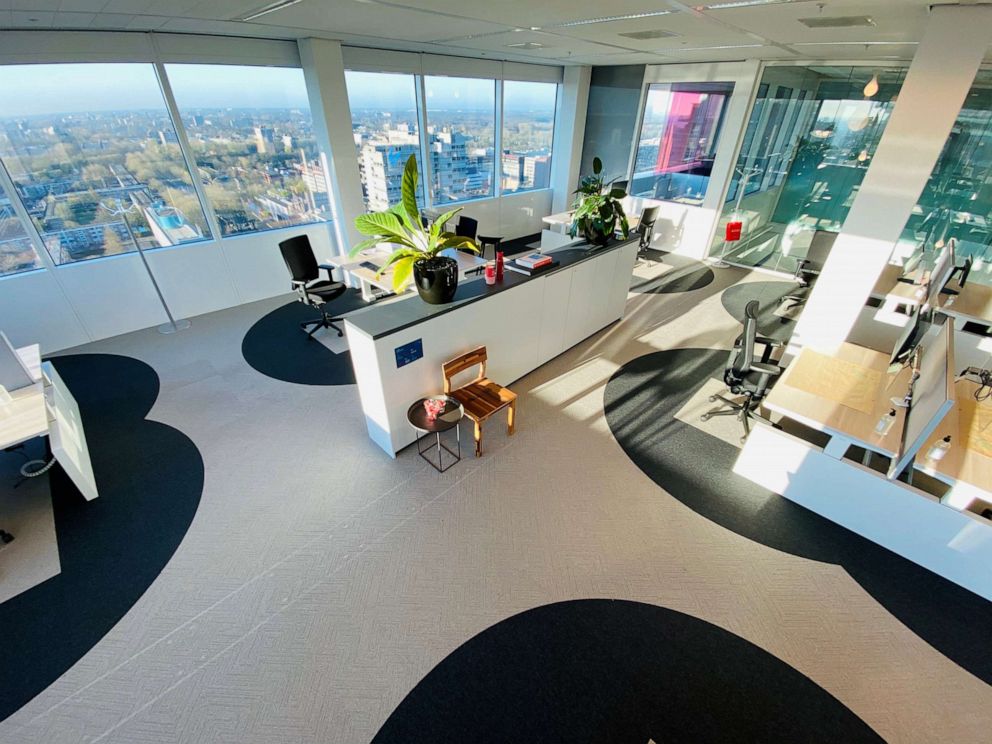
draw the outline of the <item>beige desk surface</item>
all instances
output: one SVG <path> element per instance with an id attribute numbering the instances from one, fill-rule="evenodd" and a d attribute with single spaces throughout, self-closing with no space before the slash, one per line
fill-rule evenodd
<path id="1" fill-rule="evenodd" d="M 914 468 L 953 485 L 960 481 L 992 493 L 992 457 L 972 449 L 969 445 L 970 425 L 975 405 L 992 407 L 992 400 L 980 403 L 973 398 L 978 385 L 972 381 L 962 380 L 955 383 L 955 403 L 920 450 Z M 944 458 L 937 462 L 925 459 L 930 447 L 948 435 L 952 436 L 951 445 Z"/>
<path id="2" fill-rule="evenodd" d="M 393 292 L 392 279 L 392 269 L 388 269 L 377 277 L 378 272 L 361 266 L 361 263 L 366 262 L 380 266 L 386 262 L 392 253 L 387 249 L 372 248 L 361 253 L 353 259 L 344 254 L 330 257 L 328 262 L 360 279 L 370 285 L 389 292 Z M 486 260 L 478 256 L 453 249 L 445 249 L 440 255 L 453 258 L 458 262 L 460 275 L 464 275 L 467 271 L 475 269 L 485 265 Z"/>
<path id="3" fill-rule="evenodd" d="M 795 360 L 790 364 L 763 403 L 765 408 L 797 421 L 819 431 L 848 438 L 859 445 L 893 458 L 898 451 L 905 418 L 905 409 L 897 409 L 897 420 L 888 434 L 881 436 L 875 433 L 874 429 L 880 418 L 893 407 L 888 398 L 904 394 L 910 373 L 908 369 L 902 370 L 894 381 L 887 373 L 889 358 L 886 354 L 845 342 L 832 357 L 872 369 L 882 374 L 874 408 L 869 414 L 791 385 L 790 380 L 796 369 Z M 805 348 L 796 359 L 808 352 Z"/>
<path id="4" fill-rule="evenodd" d="M 876 297 L 895 301 L 900 304 L 914 306 L 919 305 L 925 298 L 925 286 L 898 281 L 903 275 L 903 266 L 887 263 L 875 284 L 871 294 Z"/>
<path id="5" fill-rule="evenodd" d="M 40 349 L 38 345 L 16 349 L 28 368 L 39 381 L 33 385 L 10 393 L 12 401 L 5 405 L 0 402 L 0 448 L 10 447 L 48 433 L 49 425 L 43 385 L 41 378 L 41 364 Z"/>
<path id="6" fill-rule="evenodd" d="M 942 295 L 941 304 L 941 311 L 948 315 L 964 320 L 987 324 L 992 323 L 992 287 L 985 285 L 970 282 L 965 285 L 958 296 L 953 296 Z"/>

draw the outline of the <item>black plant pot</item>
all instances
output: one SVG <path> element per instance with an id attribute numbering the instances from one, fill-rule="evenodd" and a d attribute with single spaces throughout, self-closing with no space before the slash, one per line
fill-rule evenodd
<path id="1" fill-rule="evenodd" d="M 606 234 L 596 227 L 592 220 L 582 220 L 580 224 L 583 236 L 589 243 L 600 246 L 605 246 L 609 244 L 613 237 L 612 232 Z"/>
<path id="2" fill-rule="evenodd" d="M 426 302 L 432 304 L 443 304 L 453 301 L 458 282 L 458 262 L 451 258 L 440 256 L 415 260 L 413 267 L 414 280 L 421 298 Z"/>

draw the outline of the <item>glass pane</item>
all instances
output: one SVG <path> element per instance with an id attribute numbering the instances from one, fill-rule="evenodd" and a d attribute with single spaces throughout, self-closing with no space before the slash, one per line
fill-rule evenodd
<path id="1" fill-rule="evenodd" d="M 195 242 L 211 235 L 185 163 L 151 64 L 61 64 L 0 66 L 0 152 L 23 203 L 42 234 L 52 258 L 59 264 L 135 250 L 134 239 L 147 248 Z M 133 229 L 133 241 L 124 219 Z"/>
<path id="2" fill-rule="evenodd" d="M 501 165 L 502 171 L 502 192 L 511 192 L 547 188 L 550 184 L 552 146 L 558 85 L 553 83 L 505 81 L 503 85 L 503 120 Z"/>
<path id="3" fill-rule="evenodd" d="M 735 263 L 793 273 L 817 232 L 838 233 L 872 159 L 906 72 L 896 68 L 812 66 L 808 67 L 770 67 L 765 70 L 747 126 L 712 250 L 727 253 L 727 259 Z M 742 240 L 725 244 L 725 224 L 731 220 L 743 223 Z M 879 88 L 869 97 L 870 83 L 877 76 Z"/>
<path id="4" fill-rule="evenodd" d="M 16 215 L 6 192 L 0 184 L 0 276 L 44 267 L 22 224 Z"/>
<path id="5" fill-rule="evenodd" d="M 182 65 L 167 65 L 167 72 L 206 192 L 225 236 L 315 222 L 330 219 L 330 198 L 322 160 L 316 145 L 302 69 L 290 68 L 222 65 Z"/>
<path id="6" fill-rule="evenodd" d="M 634 176 L 629 191 L 632 195 L 696 205 L 702 204 L 707 190 L 726 105 L 733 90 L 733 83 L 703 83 L 699 84 L 654 84 L 649 86 L 634 168 Z"/>
<path id="7" fill-rule="evenodd" d="M 917 254 L 925 268 L 934 261 L 937 253 L 953 238 L 955 242 L 955 261 L 961 267 L 970 256 L 973 262 L 966 281 L 992 285 L 992 226 L 989 221 L 992 217 L 992 70 L 980 70 L 967 96 L 950 135 L 902 235 L 903 254 Z"/>
<path id="8" fill-rule="evenodd" d="M 433 201 L 438 204 L 493 195 L 495 128 L 495 80 L 443 77 L 425 77 L 425 83 L 429 145 L 432 173 L 432 189 Z"/>
<path id="9" fill-rule="evenodd" d="M 400 202 L 403 169 L 410 155 L 417 155 L 420 178 L 418 184 L 418 204 L 423 207 L 424 184 L 420 150 L 416 80 L 413 75 L 346 71 L 346 81 L 366 207 L 371 211 L 383 211 Z"/>

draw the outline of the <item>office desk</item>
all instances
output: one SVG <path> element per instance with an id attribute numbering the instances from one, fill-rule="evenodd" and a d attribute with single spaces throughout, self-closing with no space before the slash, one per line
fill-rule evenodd
<path id="1" fill-rule="evenodd" d="M 899 449 L 905 416 L 905 409 L 897 409 L 897 421 L 886 435 L 880 436 L 873 431 L 879 419 L 893 407 L 889 398 L 903 395 L 908 384 L 910 373 L 908 369 L 902 370 L 894 380 L 887 373 L 889 358 L 886 354 L 845 342 L 834 354 L 813 357 L 816 351 L 805 347 L 790 364 L 763 402 L 764 408 L 831 436 L 824 452 L 840 460 L 852 444 L 891 458 L 895 457 Z M 843 378 L 858 369 L 866 369 L 878 380 L 873 390 L 843 390 Z M 823 386 L 822 395 L 810 390 L 819 380 L 799 378 L 812 362 L 833 384 Z M 844 405 L 845 396 L 853 405 L 857 397 L 856 406 Z"/>
<path id="2" fill-rule="evenodd" d="M 958 296 L 950 295 L 941 295 L 941 312 L 960 320 L 974 323 L 985 326 L 992 326 L 992 287 L 971 282 L 967 283 Z"/>
<path id="3" fill-rule="evenodd" d="M 15 351 L 37 381 L 32 385 L 10 392 L 11 402 L 6 404 L 0 403 L 0 449 L 14 446 L 47 434 L 49 425 L 44 392 L 44 387 L 41 377 L 41 368 L 40 347 L 36 345 L 19 348 Z"/>
<path id="4" fill-rule="evenodd" d="M 884 268 L 873 288 L 870 296 L 883 300 L 882 309 L 888 311 L 896 311 L 899 306 L 914 308 L 922 304 L 926 297 L 926 285 L 900 281 L 904 271 L 904 266 L 888 263 Z"/>
<path id="5" fill-rule="evenodd" d="M 951 491 L 942 498 L 942 502 L 960 510 L 975 506 L 982 508 L 992 508 L 992 400 L 981 402 L 975 400 L 974 395 L 979 385 L 969 380 L 960 380 L 955 383 L 955 405 L 941 421 L 934 432 L 921 449 L 913 468 L 953 486 Z M 925 458 L 929 448 L 947 436 L 951 436 L 951 447 L 942 460 L 935 462 Z M 989 430 L 983 437 L 982 428 L 989 426 Z"/>
<path id="6" fill-rule="evenodd" d="M 33 385 L 11 392 L 12 403 L 0 405 L 0 448 L 12 447 L 40 436 L 49 436 L 52 454 L 86 499 L 93 500 L 99 496 L 80 414 L 75 400 L 51 363 L 41 361 L 39 345 L 16 349 L 37 382 Z"/>

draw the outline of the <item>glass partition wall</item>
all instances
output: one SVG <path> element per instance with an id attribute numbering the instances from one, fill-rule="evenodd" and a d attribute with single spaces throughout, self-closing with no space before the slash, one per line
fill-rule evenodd
<path id="1" fill-rule="evenodd" d="M 917 258 L 924 267 L 930 264 L 951 239 L 955 240 L 955 260 L 960 266 L 970 257 L 973 263 L 967 281 L 992 285 L 992 184 L 992 69 L 979 71 L 928 181 L 903 232 L 895 260 Z"/>
<path id="2" fill-rule="evenodd" d="M 817 231 L 839 232 L 878 145 L 905 76 L 905 68 L 812 65 L 808 66 L 770 66 L 764 71 L 744 136 L 711 252 L 716 255 L 726 252 L 726 260 L 735 264 L 793 273 Z M 724 242 L 727 222 L 742 222 L 741 240 L 731 243 Z"/>

